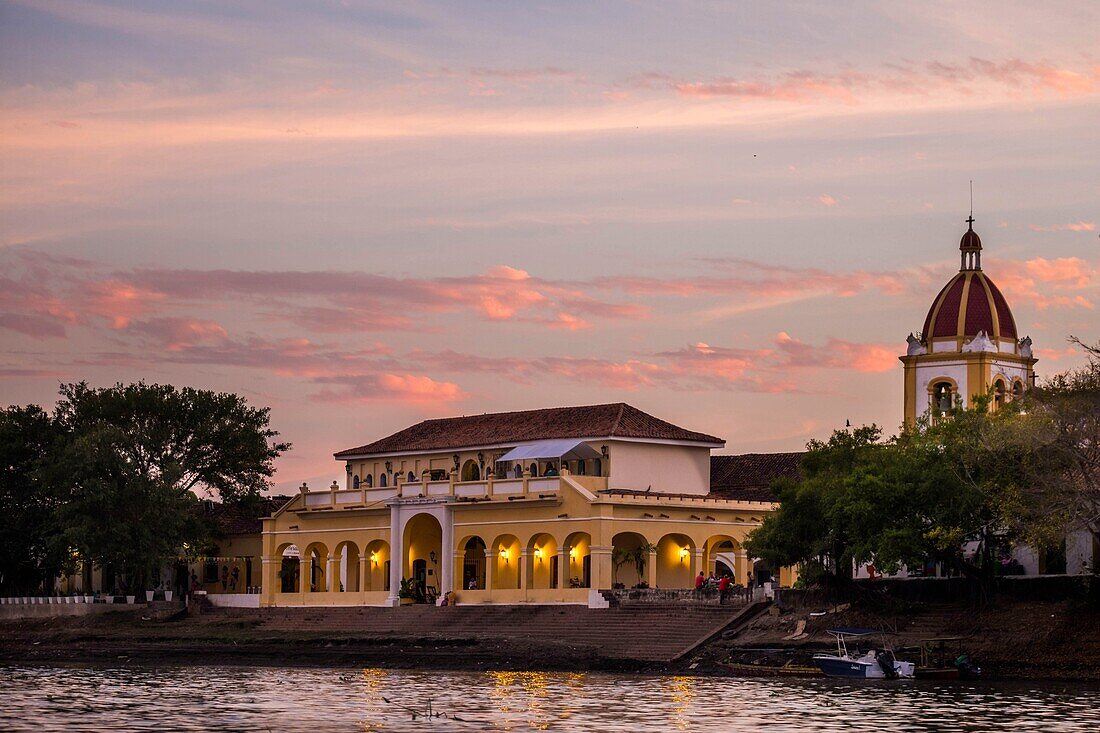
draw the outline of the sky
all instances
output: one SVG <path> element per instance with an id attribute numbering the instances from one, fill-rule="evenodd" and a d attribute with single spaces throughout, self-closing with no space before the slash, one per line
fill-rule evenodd
<path id="1" fill-rule="evenodd" d="M 84 379 L 97 386 L 140 380 L 236 392 L 271 411 L 271 423 L 294 448 L 277 462 L 276 489 L 326 484 L 344 474 L 331 455 L 426 418 L 622 400 L 684 427 L 722 436 L 731 453 L 795 450 L 845 424 L 877 423 L 891 433 L 902 421 L 901 364 L 907 334 L 920 329 L 932 298 L 958 267 L 957 248 L 971 205 L 984 246 L 983 267 L 1010 300 L 1020 332 L 1034 338 L 1040 378 L 1081 365 L 1085 358 L 1066 339 L 1100 340 L 1100 64 L 1098 3 L 340 2 L 0 1 L 0 404 L 54 404 L 59 383 Z"/>

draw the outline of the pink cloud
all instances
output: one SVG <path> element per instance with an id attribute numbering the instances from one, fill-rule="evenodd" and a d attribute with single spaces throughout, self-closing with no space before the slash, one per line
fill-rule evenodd
<path id="1" fill-rule="evenodd" d="M 1100 270 L 1090 263 L 1080 258 L 1059 258 L 1051 260 L 1042 257 L 1024 261 L 1001 260 L 989 264 L 994 280 L 1011 303 L 1028 302 L 1041 310 L 1053 307 L 1094 309 L 1095 305 L 1092 292 L 1100 282 Z"/>
<path id="2" fill-rule="evenodd" d="M 833 338 L 827 339 L 823 346 L 814 346 L 795 339 L 785 332 L 779 332 L 774 339 L 778 352 L 783 355 L 782 365 L 787 367 L 810 368 L 851 369 L 858 372 L 875 373 L 893 370 L 897 368 L 897 355 L 893 346 L 882 344 L 861 344 Z"/>
<path id="3" fill-rule="evenodd" d="M 458 385 L 451 382 L 438 381 L 426 376 L 403 374 L 384 373 L 382 374 L 326 377 L 315 380 L 321 384 L 329 385 L 315 395 L 319 401 L 346 403 L 351 402 L 394 401 L 408 403 L 447 403 L 463 400 L 469 397 Z"/>
<path id="4" fill-rule="evenodd" d="M 106 318 L 116 330 L 123 328 L 135 317 L 148 313 L 152 308 L 153 304 L 164 300 L 165 296 L 163 293 L 119 280 L 104 281 L 87 283 L 83 306 L 85 312 Z"/>
<path id="5" fill-rule="evenodd" d="M 1074 223 L 1057 224 L 1044 226 L 1034 224 L 1028 225 L 1031 230 L 1039 232 L 1069 231 L 1076 232 L 1092 232 L 1097 230 L 1097 226 L 1095 222 L 1078 221 Z"/>
<path id="6" fill-rule="evenodd" d="M 150 336 L 168 351 L 181 351 L 198 343 L 223 341 L 228 338 L 228 333 L 219 323 L 210 320 L 181 318 L 160 318 L 129 324 L 129 330 L 139 334 Z"/>
<path id="7" fill-rule="evenodd" d="M 828 194 L 823 194 L 818 197 L 818 201 L 822 204 L 828 207 L 836 206 L 838 202 L 835 198 Z"/>

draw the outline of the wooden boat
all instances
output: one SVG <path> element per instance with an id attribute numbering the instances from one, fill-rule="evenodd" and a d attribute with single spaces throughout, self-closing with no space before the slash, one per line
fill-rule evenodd
<path id="1" fill-rule="evenodd" d="M 919 647 L 921 661 L 915 671 L 916 677 L 920 679 L 959 680 L 975 679 L 981 676 L 981 669 L 971 661 L 969 657 L 962 649 L 963 637 L 939 637 L 922 640 Z"/>

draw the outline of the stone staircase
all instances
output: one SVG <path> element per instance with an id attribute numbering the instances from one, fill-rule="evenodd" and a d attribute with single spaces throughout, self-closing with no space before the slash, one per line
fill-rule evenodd
<path id="1" fill-rule="evenodd" d="M 603 658 L 652 662 L 671 662 L 722 631 L 747 610 L 744 606 L 699 606 L 649 604 L 645 606 L 598 609 L 565 605 L 523 606 L 483 605 L 440 607 L 418 605 L 393 608 L 359 607 L 234 609 L 218 609 L 217 613 L 232 618 L 259 619 L 258 629 L 275 633 L 305 633 L 345 638 L 428 637 L 443 639 L 534 639 L 591 649 Z"/>

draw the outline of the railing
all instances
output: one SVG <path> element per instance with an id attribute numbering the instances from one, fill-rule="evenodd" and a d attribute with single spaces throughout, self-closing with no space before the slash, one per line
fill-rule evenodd
<path id="1" fill-rule="evenodd" d="M 480 497 L 536 497 L 541 495 L 559 493 L 561 489 L 562 479 L 557 476 L 490 479 L 482 481 L 464 481 L 446 480 L 424 481 L 399 481 L 395 486 L 352 489 L 331 488 L 327 491 L 305 492 L 303 496 L 304 509 L 311 510 L 354 508 L 359 506 L 376 504 L 387 499 L 398 497 L 444 497 L 451 496 L 468 499 Z"/>

